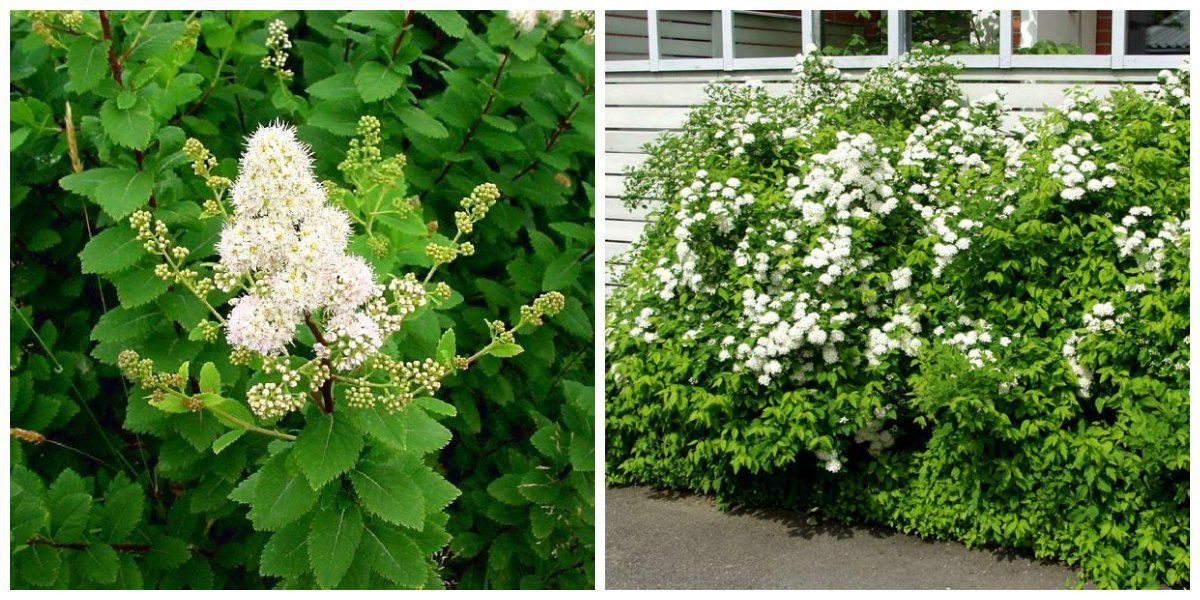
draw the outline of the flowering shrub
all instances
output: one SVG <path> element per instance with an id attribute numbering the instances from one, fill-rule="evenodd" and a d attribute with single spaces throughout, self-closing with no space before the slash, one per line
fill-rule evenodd
<path id="1" fill-rule="evenodd" d="M 259 588 L 591 587 L 593 559 L 591 330 L 592 14 L 547 14 L 521 30 L 507 13 L 439 11 L 199 12 L 17 12 L 13 21 L 13 224 L 12 570 L 14 587 Z"/>
<path id="2" fill-rule="evenodd" d="M 1080 567 L 1085 577 L 1104 587 L 1185 586 L 1189 581 L 1188 544 L 1188 74 L 1163 72 L 1158 85 L 1142 90 L 1124 87 L 1103 98 L 1073 90 L 1064 104 L 1015 128 L 1005 127 L 1003 99 L 997 95 L 965 102 L 937 45 L 850 82 L 816 53 L 801 59 L 792 92 L 773 98 L 757 83 L 714 83 L 681 132 L 648 145 L 649 160 L 629 172 L 626 202 L 661 199 L 608 304 L 607 422 L 609 479 L 614 484 L 647 483 L 716 494 L 720 502 L 816 507 L 831 517 L 878 522 L 927 536 L 1026 550 Z"/>

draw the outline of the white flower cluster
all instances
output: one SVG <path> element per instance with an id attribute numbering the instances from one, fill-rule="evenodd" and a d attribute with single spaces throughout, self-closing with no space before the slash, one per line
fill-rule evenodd
<path id="1" fill-rule="evenodd" d="M 545 20 L 548 25 L 552 27 L 562 20 L 565 11 L 559 10 L 510 10 L 506 12 L 510 21 L 518 31 L 525 33 L 529 32 L 536 28 L 541 20 Z"/>
<path id="2" fill-rule="evenodd" d="M 912 313 L 912 307 L 905 303 L 896 309 L 889 321 L 879 328 L 871 328 L 868 333 L 867 345 L 864 354 L 870 365 L 881 365 L 881 357 L 895 350 L 899 350 L 905 354 L 911 356 L 915 355 L 921 346 L 922 340 L 918 337 L 922 330 L 921 324 Z"/>
<path id="3" fill-rule="evenodd" d="M 1111 302 L 1104 302 L 1102 303 L 1096 303 L 1089 312 L 1085 313 L 1082 318 L 1084 326 L 1088 331 L 1093 333 L 1113 331 L 1126 320 L 1127 314 L 1116 314 L 1114 306 Z"/>
<path id="4" fill-rule="evenodd" d="M 1158 233 L 1151 237 L 1142 229 L 1138 229 L 1139 217 L 1144 219 L 1152 217 L 1152 209 L 1147 206 L 1138 206 L 1130 209 L 1129 213 L 1122 219 L 1121 224 L 1113 226 L 1114 240 L 1117 245 L 1119 258 L 1135 257 L 1139 273 L 1150 274 L 1151 283 L 1160 283 L 1163 263 L 1170 248 L 1181 243 L 1190 232 L 1190 220 L 1181 221 L 1173 217 L 1163 220 Z M 1126 284 L 1126 291 L 1138 293 L 1146 291 L 1146 284 L 1141 281 L 1132 281 Z"/>
<path id="5" fill-rule="evenodd" d="M 1053 160 L 1048 167 L 1048 172 L 1060 179 L 1064 187 L 1060 194 L 1062 198 L 1071 201 L 1080 200 L 1088 192 L 1094 192 L 1115 187 L 1117 181 L 1109 173 L 1119 171 L 1119 166 L 1112 163 L 1102 166 L 1087 158 L 1092 153 L 1101 150 L 1101 146 L 1093 141 L 1091 134 L 1084 132 L 1072 137 L 1064 144 L 1055 149 L 1051 153 Z"/>
<path id="6" fill-rule="evenodd" d="M 1072 333 L 1064 343 L 1061 351 L 1069 367 L 1075 376 L 1077 387 L 1077 395 L 1081 398 L 1086 398 L 1090 397 L 1090 390 L 1093 380 L 1091 370 L 1079 363 L 1077 356 L 1077 345 L 1081 341 L 1081 337 L 1077 333 Z"/>
<path id="7" fill-rule="evenodd" d="M 342 362 L 342 368 L 352 367 L 379 348 L 383 335 L 379 322 L 359 310 L 384 290 L 376 283 L 372 269 L 362 258 L 345 253 L 351 228 L 347 213 L 326 203 L 326 190 L 315 178 L 309 149 L 297 139 L 294 128 L 282 125 L 263 126 L 249 138 L 231 194 L 234 215 L 224 226 L 217 246 L 221 268 L 231 281 L 242 279 L 250 282 L 250 292 L 232 300 L 227 326 L 229 344 L 267 355 L 284 354 L 299 324 L 318 310 L 330 314 L 330 338 L 353 340 L 353 359 Z"/>
<path id="8" fill-rule="evenodd" d="M 829 472 L 835 474 L 841 471 L 843 464 L 836 450 L 831 452 L 820 451 L 816 452 L 817 459 L 822 462 L 822 466 Z"/>
<path id="9" fill-rule="evenodd" d="M 874 408 L 874 418 L 869 420 L 866 425 L 855 433 L 854 437 L 855 443 L 867 443 L 870 455 L 875 456 L 894 445 L 895 441 L 894 435 L 890 428 L 885 429 L 886 424 L 884 420 L 888 415 L 888 411 L 892 409 L 892 404 Z"/>
<path id="10" fill-rule="evenodd" d="M 754 203 L 754 196 L 748 193 L 739 193 L 740 181 L 734 177 L 722 182 L 716 181 L 708 182 L 708 172 L 700 169 L 691 184 L 679 190 L 680 209 L 675 212 L 676 225 L 673 233 L 677 240 L 674 251 L 674 260 L 661 259 L 654 273 L 662 283 L 657 295 L 664 300 L 673 299 L 677 285 L 695 291 L 702 291 L 703 276 L 699 270 L 700 257 L 693 250 L 691 241 L 694 234 L 703 236 L 709 241 L 707 233 L 723 235 L 734 230 L 734 221 L 744 207 Z"/>
<path id="11" fill-rule="evenodd" d="M 974 320 L 966 316 L 961 316 L 956 322 L 946 326 L 939 326 L 933 330 L 934 336 L 939 336 L 941 343 L 954 347 L 965 355 L 969 363 L 976 368 L 981 368 L 995 361 L 994 352 L 989 347 L 993 342 L 992 325 L 981 319 Z M 1008 346 L 1012 341 L 1007 337 L 1001 337 L 997 342 L 1002 346 Z M 1014 338 L 1020 335 L 1014 333 Z"/>

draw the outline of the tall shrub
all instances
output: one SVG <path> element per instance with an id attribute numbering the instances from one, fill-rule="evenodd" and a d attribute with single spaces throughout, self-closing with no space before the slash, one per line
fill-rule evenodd
<path id="1" fill-rule="evenodd" d="M 1188 585 L 1188 341 L 1189 137 L 1187 73 L 1162 72 L 1158 86 L 1123 87 L 1102 98 L 1077 89 L 1057 108 L 1013 124 L 998 95 L 966 101 L 935 44 L 852 82 L 814 53 L 800 61 L 792 89 L 780 95 L 755 82 L 713 84 L 680 133 L 649 144 L 647 162 L 628 173 L 626 202 L 658 201 L 642 239 L 631 251 L 606 321 L 608 477 L 613 484 L 654 484 L 715 494 L 721 502 L 817 507 L 832 517 L 879 522 L 928 536 L 1024 550 L 1079 566 L 1086 577 L 1105 587 Z"/>

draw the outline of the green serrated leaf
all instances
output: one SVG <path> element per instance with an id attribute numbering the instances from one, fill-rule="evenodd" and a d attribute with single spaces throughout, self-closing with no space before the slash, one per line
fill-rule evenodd
<path id="1" fill-rule="evenodd" d="M 468 23 L 457 11 L 447 10 L 421 10 L 417 12 L 427 17 L 437 25 L 443 32 L 452 37 L 461 39 L 469 33 L 469 27 Z"/>
<path id="2" fill-rule="evenodd" d="M 436 355 L 437 361 L 445 365 L 452 364 L 456 351 L 456 339 L 454 329 L 450 328 L 444 333 L 439 341 L 436 351 Z"/>
<path id="3" fill-rule="evenodd" d="M 388 522 L 419 530 L 423 527 L 425 512 L 424 498 L 421 491 L 414 480 L 400 468 L 394 465 L 364 464 L 351 473 L 350 477 L 354 488 L 364 507 L 372 513 Z"/>
<path id="4" fill-rule="evenodd" d="M 140 98 L 132 106 L 123 109 L 119 107 L 117 99 L 110 99 L 104 102 L 100 109 L 101 124 L 106 135 L 114 142 L 127 148 L 142 150 L 146 148 L 153 136 L 156 127 L 156 123 L 150 112 L 149 104 L 144 98 Z"/>
<path id="5" fill-rule="evenodd" d="M 354 79 L 355 86 L 365 102 L 377 102 L 392 97 L 402 86 L 404 79 L 400 74 L 377 62 L 372 61 L 364 64 L 359 70 Z"/>
<path id="6" fill-rule="evenodd" d="M 314 515 L 310 525 L 307 541 L 310 562 L 316 582 L 323 588 L 329 589 L 337 586 L 350 567 L 363 534 L 362 516 L 358 508 L 351 502 L 343 500 Z"/>
<path id="7" fill-rule="evenodd" d="M 416 133 L 428 137 L 436 139 L 440 139 L 448 137 L 449 133 L 443 125 L 424 111 L 418 108 L 410 106 L 399 109 L 396 113 L 398 117 L 405 125 Z"/>
<path id="8" fill-rule="evenodd" d="M 260 573 L 265 576 L 290 577 L 297 577 L 308 571 L 308 538 L 311 519 L 305 518 L 288 525 L 273 533 L 263 548 L 260 563 Z"/>
<path id="9" fill-rule="evenodd" d="M 119 272 L 133 265 L 146 254 L 143 243 L 138 240 L 135 232 L 125 226 L 114 226 L 104 230 L 91 239 L 79 254 L 83 274 L 105 274 Z"/>
<path id="10" fill-rule="evenodd" d="M 107 74 L 109 67 L 107 60 L 107 54 L 110 42 L 106 40 L 96 41 L 89 37 L 79 36 L 68 46 L 68 56 L 67 61 L 69 86 L 72 91 L 80 94 L 92 90 Z"/>
<path id="11" fill-rule="evenodd" d="M 339 475 L 353 468 L 364 445 L 362 434 L 342 415 L 321 414 L 310 416 L 308 423 L 298 436 L 293 450 L 302 470 L 314 489 L 318 489 Z"/>
<path id="12" fill-rule="evenodd" d="M 417 588 L 423 585 L 427 577 L 428 568 L 423 553 L 418 545 L 398 527 L 376 520 L 367 520 L 363 526 L 361 543 L 364 547 L 364 556 L 375 572 L 397 586 L 405 588 Z"/>
<path id="13" fill-rule="evenodd" d="M 302 476 L 288 472 L 286 466 L 287 453 L 281 452 L 268 460 L 258 472 L 253 485 L 252 507 L 249 516 L 258 530 L 276 530 L 294 521 L 310 511 L 316 502 L 317 496 Z"/>
<path id="14" fill-rule="evenodd" d="M 525 350 L 519 345 L 514 343 L 502 342 L 498 342 L 489 350 L 488 354 L 494 356 L 504 358 L 516 356 L 522 353 Z"/>
<path id="15" fill-rule="evenodd" d="M 166 281 L 156 275 L 153 270 L 141 269 L 143 270 L 130 270 L 112 275 L 112 280 L 117 290 L 118 298 L 125 308 L 134 308 L 145 304 L 157 298 L 167 291 L 168 285 Z"/>

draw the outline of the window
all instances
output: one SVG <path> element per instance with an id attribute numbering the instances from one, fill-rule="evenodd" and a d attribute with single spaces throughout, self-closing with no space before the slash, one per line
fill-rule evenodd
<path id="1" fill-rule="evenodd" d="M 649 44 L 647 15 L 646 11 L 605 11 L 605 61 L 632 60 L 641 60 L 645 61 L 649 59 Z"/>
<path id="2" fill-rule="evenodd" d="M 1129 55 L 1185 55 L 1190 53 L 1190 11 L 1126 11 L 1125 53 Z"/>
<path id="3" fill-rule="evenodd" d="M 848 10 L 826 11 L 802 10 L 648 10 L 644 11 L 606 11 L 606 68 L 610 71 L 751 70 L 790 69 L 808 44 L 815 44 L 840 68 L 870 68 L 900 57 L 915 44 L 934 41 L 949 46 L 952 55 L 967 68 L 1019 69 L 1149 69 L 1178 68 L 1190 51 L 1190 12 L 1185 10 L 1125 11 L 1099 10 Z"/>
<path id="4" fill-rule="evenodd" d="M 995 55 L 999 53 L 1000 11 L 968 10 L 926 10 L 924 11 L 908 11 L 909 22 L 908 27 L 913 44 L 936 42 L 949 46 L 953 55 Z"/>
<path id="5" fill-rule="evenodd" d="M 819 46 L 826 55 L 836 56 L 841 55 L 859 56 L 866 55 L 884 55 L 888 53 L 887 38 L 887 13 L 883 11 L 857 10 L 859 11 L 819 11 L 820 21 L 819 25 L 820 39 Z"/>
<path id="6" fill-rule="evenodd" d="M 802 10 L 790 11 L 733 11 L 732 17 L 733 31 L 733 53 L 735 58 L 793 57 L 803 51 Z"/>

